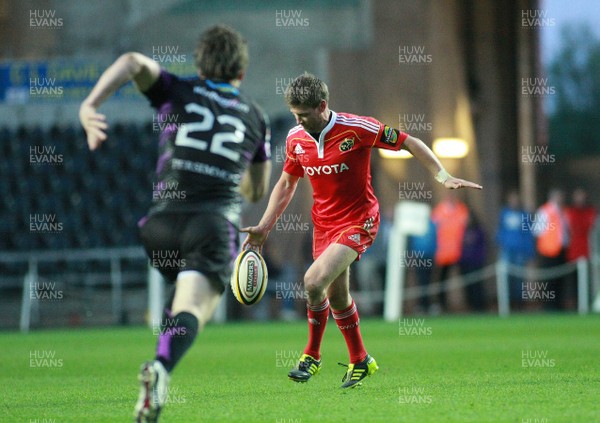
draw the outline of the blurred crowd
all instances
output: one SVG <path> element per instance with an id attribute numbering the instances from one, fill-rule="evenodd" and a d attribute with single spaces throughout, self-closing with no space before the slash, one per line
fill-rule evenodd
<path id="1" fill-rule="evenodd" d="M 586 191 L 582 187 L 573 191 L 570 204 L 566 204 L 564 191 L 555 188 L 549 192 L 547 200 L 533 214 L 522 208 L 517 191 L 508 194 L 506 206 L 501 211 L 496 239 L 498 243 L 500 257 L 510 264 L 524 266 L 534 260 L 539 268 L 548 269 L 556 269 L 555 273 L 560 273 L 559 268 L 568 262 L 590 257 L 590 235 L 597 219 L 597 210 L 589 203 Z M 552 310 L 575 308 L 576 288 L 576 279 L 573 271 L 565 276 L 553 277 L 545 281 L 544 289 L 552 296 L 544 302 L 544 308 Z M 523 279 L 510 274 L 509 279 L 511 299 L 516 308 L 523 308 Z"/>
<path id="2" fill-rule="evenodd" d="M 589 258 L 590 252 L 589 238 L 597 217 L 597 210 L 590 204 L 585 190 L 579 188 L 573 191 L 570 203 L 566 204 L 564 192 L 558 189 L 550 190 L 547 201 L 534 210 L 527 210 L 523 207 L 518 191 L 512 191 L 507 194 L 505 204 L 500 211 L 494 237 L 497 254 L 495 258 L 509 263 L 509 286 L 512 309 L 522 309 L 532 304 L 534 299 L 543 300 L 543 309 L 554 310 L 562 309 L 567 310 L 576 308 L 576 276 L 573 270 L 565 275 L 548 278 L 534 277 L 528 281 L 512 269 L 525 271 L 528 266 L 551 270 L 558 275 L 566 272 L 562 265 L 580 258 Z M 454 268 L 454 274 L 472 274 L 494 260 L 491 239 L 486 233 L 476 213 L 451 192 L 432 209 L 429 231 L 425 235 L 409 237 L 409 250 L 420 256 L 431 259 L 432 266 L 414 266 L 417 284 L 422 288 L 422 294 L 416 307 L 416 312 L 434 314 L 451 311 L 445 290 L 436 297 L 427 295 L 427 288 L 434 280 L 445 284 Z M 489 309 L 484 283 L 469 283 L 464 288 L 464 300 L 467 311 L 478 312 Z M 531 289 L 544 290 L 544 295 L 533 296 L 529 293 Z"/>

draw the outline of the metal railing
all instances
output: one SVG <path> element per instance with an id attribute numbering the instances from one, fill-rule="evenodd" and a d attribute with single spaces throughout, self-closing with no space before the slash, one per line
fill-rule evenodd
<path id="1" fill-rule="evenodd" d="M 469 285 L 482 282 L 491 278 L 495 279 L 498 305 L 498 312 L 500 316 L 509 316 L 510 310 L 509 276 L 513 276 L 527 280 L 541 281 L 563 277 L 577 271 L 577 286 L 578 310 L 579 314 L 589 314 L 590 306 L 589 281 L 589 260 L 582 258 L 578 260 L 551 268 L 539 268 L 515 266 L 504 261 L 498 261 L 471 273 L 452 277 L 444 281 L 430 284 L 426 289 L 416 286 L 405 288 L 403 294 L 403 300 L 413 300 L 425 296 L 433 296 L 440 293 L 463 288 Z"/>
<path id="2" fill-rule="evenodd" d="M 146 252 L 140 247 L 126 247 L 122 248 L 102 248 L 83 250 L 65 250 L 21 252 L 6 252 L 0 254 L 0 264 L 13 265 L 26 264 L 27 270 L 22 280 L 22 293 L 20 319 L 19 327 L 22 332 L 28 332 L 31 325 L 32 312 L 37 311 L 40 300 L 34 291 L 39 287 L 40 275 L 40 266 L 45 263 L 49 264 L 63 262 L 71 262 L 84 263 L 94 261 L 107 262 L 110 266 L 107 272 L 96 273 L 92 275 L 85 271 L 71 272 L 70 275 L 83 281 L 88 281 L 88 284 L 98 284 L 108 281 L 111 291 L 111 311 L 115 324 L 121 317 L 123 309 L 123 297 L 124 275 L 122 268 L 122 260 L 138 260 L 145 263 L 139 267 L 146 274 L 146 278 L 150 278 L 151 270 L 148 270 Z M 4 277 L 2 281 L 8 282 L 10 278 Z"/>
<path id="3" fill-rule="evenodd" d="M 28 269 L 24 275 L 12 277 L 2 276 L 2 288 L 22 277 L 22 296 L 19 328 L 23 333 L 30 330 L 32 313 L 36 311 L 40 301 L 31 292 L 40 279 L 40 264 L 45 263 L 103 261 L 109 264 L 109 272 L 91 275 L 86 271 L 74 272 L 73 276 L 82 280 L 89 280 L 91 284 L 109 281 L 111 292 L 111 311 L 114 323 L 118 323 L 123 311 L 123 288 L 126 284 L 122 267 L 123 260 L 139 260 L 145 263 L 142 267 L 148 287 L 148 308 L 153 322 L 157 322 L 160 317 L 164 292 L 162 279 L 157 271 L 148 266 L 146 253 L 142 247 L 126 247 L 120 248 L 19 252 L 8 252 L 0 253 L 0 263 L 13 266 L 20 264 Z M 577 272 L 577 285 L 578 313 L 587 314 L 590 310 L 590 300 L 595 298 L 592 305 L 593 312 L 600 312 L 600 225 L 598 221 L 590 237 L 591 255 L 589 260 L 584 258 L 553 268 L 543 269 L 515 266 L 502 261 L 497 262 L 472 273 L 451 278 L 441 283 L 432 284 L 424 291 L 419 287 L 409 287 L 400 291 L 400 304 L 405 300 L 418 298 L 424 295 L 434 295 L 440 292 L 460 288 L 495 277 L 499 316 L 508 316 L 510 312 L 509 276 L 531 280 L 546 280 L 564 276 L 575 271 Z M 370 292 L 365 294 L 389 301 L 389 292 Z M 222 321 L 226 320 L 224 304 L 218 311 L 216 320 Z M 358 299 L 364 293 L 356 293 Z M 138 283 L 141 279 L 136 275 Z"/>

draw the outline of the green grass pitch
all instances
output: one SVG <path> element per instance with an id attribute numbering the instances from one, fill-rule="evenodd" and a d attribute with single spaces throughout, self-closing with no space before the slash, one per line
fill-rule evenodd
<path id="1" fill-rule="evenodd" d="M 306 339 L 306 323 L 232 323 L 208 326 L 174 373 L 171 381 L 168 404 L 162 414 L 162 422 L 244 422 L 299 423 L 320 422 L 587 422 L 600 421 L 600 318 L 569 315 L 521 315 L 505 319 L 492 316 L 470 316 L 435 318 L 406 318 L 395 324 L 365 319 L 361 324 L 365 344 L 380 366 L 379 372 L 365 380 L 363 386 L 350 390 L 339 389 L 344 369 L 337 362 L 347 362 L 347 355 L 343 338 L 331 319 L 324 340 L 322 373 L 303 385 L 287 380 L 287 371 L 300 353 Z M 136 375 L 140 363 L 153 355 L 155 338 L 149 328 L 135 328 L 39 331 L 24 335 L 16 333 L 0 333 L 0 356 L 2 384 L 0 418 L 1 422 L 131 422 L 132 409 L 138 394 Z"/>

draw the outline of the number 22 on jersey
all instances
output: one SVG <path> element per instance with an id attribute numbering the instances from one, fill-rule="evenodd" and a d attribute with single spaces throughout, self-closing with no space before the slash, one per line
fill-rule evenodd
<path id="1" fill-rule="evenodd" d="M 234 143 L 239 144 L 243 142 L 246 128 L 244 124 L 239 118 L 229 115 L 223 114 L 215 117 L 211 110 L 195 103 L 190 103 L 185 106 L 186 113 L 194 113 L 202 116 L 202 121 L 189 123 L 180 126 L 175 142 L 176 146 L 188 147 L 204 151 L 208 150 L 212 153 L 226 158 L 237 163 L 240 157 L 240 153 L 228 147 L 225 143 Z M 212 133 L 212 139 L 208 141 L 191 137 L 189 134 L 198 132 Z M 215 119 L 219 126 L 220 132 L 214 131 L 215 127 Z M 234 130 L 222 128 L 226 126 L 230 127 Z"/>

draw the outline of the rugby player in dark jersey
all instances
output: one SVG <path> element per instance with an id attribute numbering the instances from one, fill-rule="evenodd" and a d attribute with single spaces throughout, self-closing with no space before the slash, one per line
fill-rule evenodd
<path id="1" fill-rule="evenodd" d="M 156 110 L 159 122 L 178 122 L 165 125 L 160 135 L 156 179 L 153 188 L 153 204 L 148 214 L 139 223 L 143 244 L 153 264 L 175 287 L 165 307 L 155 359 L 142 364 L 140 373 L 141 391 L 135 410 L 136 421 L 157 421 L 160 412 L 167 399 L 167 387 L 172 370 L 192 344 L 197 334 L 212 316 L 229 280 L 233 261 L 239 250 L 238 232 L 241 207 L 241 194 L 250 201 L 257 201 L 267 192 L 270 173 L 269 129 L 266 118 L 258 106 L 238 90 L 248 62 L 247 42 L 236 31 L 224 26 L 215 26 L 203 33 L 195 53 L 195 60 L 199 73 L 197 78 L 185 80 L 165 71 L 153 60 L 139 53 L 125 53 L 102 74 L 96 85 L 80 107 L 80 121 L 86 132 L 89 148 L 95 151 L 106 139 L 107 122 L 104 115 L 97 112 L 98 107 L 120 87 L 132 80 Z"/>

